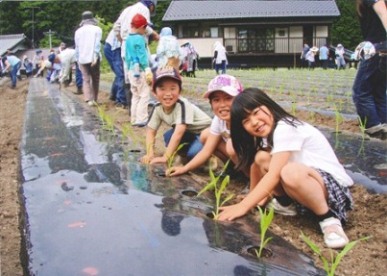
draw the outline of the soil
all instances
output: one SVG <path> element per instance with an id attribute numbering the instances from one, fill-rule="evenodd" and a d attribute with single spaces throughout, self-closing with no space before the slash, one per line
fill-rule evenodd
<path id="1" fill-rule="evenodd" d="M 0 256 L 0 275 L 7 276 L 23 275 L 20 257 L 21 239 L 19 223 L 19 217 L 21 210 L 19 198 L 20 177 L 19 168 L 20 164 L 19 155 L 21 137 L 24 120 L 24 114 L 28 85 L 28 80 L 19 81 L 16 89 L 11 89 L 9 80 L 0 80 L 0 192 L 0 227 L 1 231 Z M 387 268 L 387 195 L 369 194 L 364 187 L 356 183 L 351 189 L 355 204 L 355 209 L 349 212 L 349 221 L 344 228 L 350 240 L 357 240 L 363 237 L 371 237 L 367 240 L 358 242 L 355 246 L 341 261 L 335 275 L 384 275 Z M 274 233 L 282 237 L 308 255 L 313 257 L 317 266 L 322 267 L 322 263 L 306 244 L 301 240 L 301 231 L 319 246 L 323 251 L 324 255 L 328 258 L 330 250 L 324 248 L 322 236 L 319 231 L 317 223 L 303 216 L 290 217 L 284 217 L 276 215 L 270 229 Z M 114 107 L 113 103 L 108 98 L 108 93 L 100 93 L 99 102 L 105 106 L 108 113 L 115 118 L 115 124 L 119 128 L 128 121 L 128 110 L 120 110 Z M 334 118 L 316 114 L 312 123 L 334 128 L 336 123 Z M 359 127 L 356 121 L 349 120 L 342 122 L 341 129 L 347 131 L 359 134 Z M 297 117 L 308 122 L 308 113 L 298 112 Z M 71 85 L 64 93 L 70 93 L 76 89 Z M 137 129 L 140 135 L 144 135 L 145 129 Z M 82 100 L 81 94 L 78 99 Z"/>

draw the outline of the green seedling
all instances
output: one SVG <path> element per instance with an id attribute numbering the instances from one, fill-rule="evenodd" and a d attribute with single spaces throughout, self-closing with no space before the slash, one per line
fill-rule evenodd
<path id="1" fill-rule="evenodd" d="M 367 118 L 365 118 L 364 123 L 358 115 L 358 117 L 359 127 L 361 131 L 362 137 L 361 146 L 359 147 L 358 156 L 362 153 L 364 153 L 364 141 L 366 138 L 366 126 Z"/>
<path id="2" fill-rule="evenodd" d="M 123 124 L 122 131 L 122 143 L 124 143 L 128 137 L 132 127 L 131 126 L 130 124 L 125 124 L 124 126 Z"/>
<path id="3" fill-rule="evenodd" d="M 102 107 L 98 106 L 97 108 L 98 112 L 98 115 L 102 123 L 103 128 L 104 127 L 106 123 L 106 115 L 107 115 L 105 111 Z"/>
<path id="4" fill-rule="evenodd" d="M 217 176 L 216 177 L 211 167 L 209 171 L 210 177 L 210 182 L 198 193 L 198 197 L 199 196 L 203 193 L 209 190 L 214 190 L 215 199 L 216 199 L 215 209 L 212 213 L 215 220 L 219 217 L 219 210 L 223 205 L 234 197 L 234 195 L 233 194 L 229 194 L 224 200 L 221 200 L 221 195 L 225 192 L 226 188 L 229 183 L 230 179 L 230 175 L 226 175 L 223 179 L 219 187 L 218 183 L 220 179 L 224 173 L 230 161 L 228 160 L 224 166 L 221 173 Z"/>
<path id="5" fill-rule="evenodd" d="M 331 249 L 329 250 L 330 252 L 330 259 L 327 259 L 323 254 L 321 249 L 308 237 L 302 232 L 301 231 L 301 236 L 304 242 L 311 248 L 314 253 L 318 255 L 323 264 L 323 268 L 327 274 L 329 276 L 334 276 L 335 272 L 341 261 L 344 256 L 360 241 L 366 240 L 370 238 L 368 237 L 364 237 L 358 240 L 353 241 L 348 243 L 341 251 L 337 253 L 337 252 Z"/>
<path id="6" fill-rule="evenodd" d="M 274 217 L 274 209 L 272 208 L 263 210 L 260 206 L 258 208 L 260 215 L 260 237 L 261 235 L 259 250 L 255 250 L 256 253 L 258 258 L 261 258 L 263 250 L 265 248 L 272 238 L 273 237 L 266 237 L 266 233 L 271 224 Z"/>
<path id="7" fill-rule="evenodd" d="M 336 104 L 334 105 L 335 109 L 335 113 L 336 127 L 336 133 L 339 133 L 339 129 L 340 125 L 344 122 L 344 118 Z"/>
<path id="8" fill-rule="evenodd" d="M 105 116 L 105 120 L 106 126 L 105 124 L 105 129 L 109 131 L 114 132 L 114 119 L 110 116 L 107 114 Z"/>
<path id="9" fill-rule="evenodd" d="M 367 118 L 365 118 L 364 123 L 358 115 L 358 117 L 359 127 L 361 131 L 363 141 L 365 139 L 366 135 L 366 128 Z"/>
<path id="10" fill-rule="evenodd" d="M 173 166 L 175 159 L 175 158 L 177 154 L 182 148 L 182 147 L 186 145 L 188 143 L 182 143 L 181 145 L 180 143 L 176 150 L 172 153 L 172 155 L 167 158 L 167 168 L 169 169 Z"/>

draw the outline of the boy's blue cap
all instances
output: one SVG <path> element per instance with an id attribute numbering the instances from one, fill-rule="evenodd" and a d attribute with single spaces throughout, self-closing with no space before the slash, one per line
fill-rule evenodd
<path id="1" fill-rule="evenodd" d="M 53 53 L 48 56 L 48 60 L 52 63 L 54 63 L 55 57 L 56 57 L 55 53 Z"/>

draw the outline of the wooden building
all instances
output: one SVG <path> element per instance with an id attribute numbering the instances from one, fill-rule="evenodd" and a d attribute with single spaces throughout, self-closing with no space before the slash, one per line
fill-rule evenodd
<path id="1" fill-rule="evenodd" d="M 304 43 L 319 47 L 324 44 L 329 44 L 330 28 L 333 22 L 341 14 L 334 0 L 254 0 L 246 1 L 242 0 L 204 1 L 175 0 L 171 2 L 163 17 L 163 25 L 172 27 L 175 36 L 182 42 L 187 40 L 193 44 L 200 56 L 199 64 L 201 68 L 210 67 L 213 54 L 213 46 L 216 41 L 220 41 L 226 48 L 228 54 L 229 66 L 236 67 L 291 67 L 300 65 L 300 54 Z"/>

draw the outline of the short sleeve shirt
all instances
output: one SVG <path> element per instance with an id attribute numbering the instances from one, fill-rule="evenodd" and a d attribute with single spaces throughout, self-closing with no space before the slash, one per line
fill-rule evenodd
<path id="1" fill-rule="evenodd" d="M 161 123 L 165 123 L 169 126 L 174 127 L 180 124 L 185 124 L 187 127 L 187 131 L 197 134 L 199 134 L 205 129 L 209 127 L 211 123 L 211 118 L 201 109 L 184 98 L 180 97 L 176 103 L 174 109 L 170 113 L 166 113 L 160 103 L 156 104 L 151 113 L 149 121 L 147 125 L 149 128 L 156 130 L 160 127 Z"/>
<path id="2" fill-rule="evenodd" d="M 304 122 L 295 127 L 283 121 L 279 121 L 273 135 L 273 146 L 271 154 L 287 151 L 291 152 L 290 161 L 300 163 L 310 167 L 321 169 L 329 173 L 343 186 L 351 186 L 354 182 L 348 175 L 343 167 L 338 160 L 330 144 L 323 134 L 316 128 Z"/>
<path id="3" fill-rule="evenodd" d="M 226 121 L 222 120 L 218 117 L 217 118 L 216 114 L 212 120 L 210 128 L 210 133 L 216 136 L 221 136 L 224 141 L 226 142 L 230 137 L 230 130 L 227 128 Z"/>

